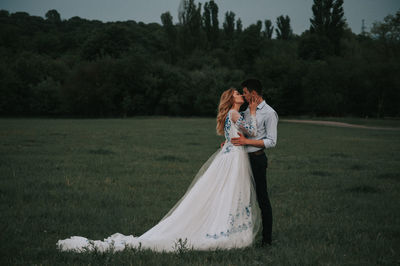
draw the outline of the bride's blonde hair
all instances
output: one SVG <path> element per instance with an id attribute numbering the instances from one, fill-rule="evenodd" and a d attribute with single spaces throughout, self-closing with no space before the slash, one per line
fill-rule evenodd
<path id="1" fill-rule="evenodd" d="M 224 135 L 224 126 L 227 114 L 232 107 L 234 102 L 233 99 L 233 95 L 235 91 L 235 88 L 230 88 L 222 93 L 220 100 L 218 109 L 217 122 L 216 130 L 218 135 Z"/>

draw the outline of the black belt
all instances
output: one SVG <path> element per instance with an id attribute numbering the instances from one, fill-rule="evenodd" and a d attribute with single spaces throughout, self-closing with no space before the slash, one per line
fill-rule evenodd
<path id="1" fill-rule="evenodd" d="M 264 154 L 264 150 L 262 149 L 254 152 L 250 152 L 247 154 L 252 155 L 260 155 Z"/>

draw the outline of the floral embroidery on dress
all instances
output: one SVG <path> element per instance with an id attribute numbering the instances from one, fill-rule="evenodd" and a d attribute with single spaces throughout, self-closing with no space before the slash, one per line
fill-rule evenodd
<path id="1" fill-rule="evenodd" d="M 230 141 L 230 135 L 229 137 L 230 133 L 231 125 L 231 121 L 229 113 L 228 114 L 225 121 L 224 128 L 225 137 L 227 141 Z"/>
<path id="2" fill-rule="evenodd" d="M 230 152 L 232 149 L 233 148 L 233 144 L 229 143 L 228 143 L 224 146 L 224 150 L 225 149 L 223 153 L 225 154 Z"/>
<path id="3" fill-rule="evenodd" d="M 230 113 L 228 113 L 228 114 L 225 121 L 224 128 L 224 134 L 227 142 L 226 143 L 224 147 L 224 154 L 228 153 L 232 150 L 233 146 L 233 145 L 230 141 L 231 137 L 230 139 L 231 124 Z"/>
<path id="4" fill-rule="evenodd" d="M 206 237 L 209 238 L 217 239 L 221 237 L 228 237 L 232 234 L 244 231 L 248 229 L 253 227 L 252 221 L 251 218 L 251 204 L 249 203 L 248 205 L 244 206 L 240 195 L 239 197 L 237 207 L 235 214 L 230 213 L 228 219 L 229 227 L 226 231 L 221 231 L 217 234 L 218 233 L 210 234 L 206 233 Z"/>
<path id="5" fill-rule="evenodd" d="M 248 119 L 249 119 L 248 123 L 246 123 L 246 120 L 243 112 L 240 112 L 240 116 L 236 122 L 237 123 L 235 123 L 240 130 L 246 134 L 250 136 L 255 136 L 257 130 L 256 119 L 254 115 L 250 115 Z"/>

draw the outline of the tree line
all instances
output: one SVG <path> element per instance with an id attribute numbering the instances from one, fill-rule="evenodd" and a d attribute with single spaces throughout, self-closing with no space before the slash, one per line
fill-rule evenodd
<path id="1" fill-rule="evenodd" d="M 375 22 L 370 31 L 354 34 L 348 27 L 345 20 L 342 0 L 314 0 L 309 28 L 299 35 L 293 33 L 289 16 L 285 15 L 256 22 L 244 28 L 241 20 L 231 11 L 226 12 L 222 24 L 218 19 L 218 4 L 211 0 L 203 4 L 190 0 L 182 0 L 179 7 L 178 23 L 173 23 L 173 18 L 168 11 L 160 15 L 161 24 L 131 21 L 104 22 L 76 17 L 63 20 L 57 10 L 49 10 L 44 17 L 32 16 L 25 12 L 10 13 L 0 9 L 0 112 L 1 116 L 63 116 L 112 117 L 145 115 L 215 116 L 220 93 L 231 86 L 239 88 L 240 82 L 247 77 L 257 77 L 263 82 L 265 99 L 281 115 L 313 115 L 391 117 L 400 115 L 400 57 L 400 11 L 387 17 L 381 22 Z"/>

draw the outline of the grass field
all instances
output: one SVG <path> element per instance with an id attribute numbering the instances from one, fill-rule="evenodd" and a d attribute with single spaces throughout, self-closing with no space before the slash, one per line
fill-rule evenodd
<path id="1" fill-rule="evenodd" d="M 222 138 L 215 135 L 215 119 L 190 118 L 137 118 L 129 119 L 0 119 L 0 187 L 1 265 L 32 264 L 54 265 L 59 264 L 114 265 L 266 265 L 387 265 L 400 264 L 400 131 L 386 131 L 332 127 L 289 123 L 280 123 L 278 129 L 278 146 L 267 152 L 269 158 L 268 181 L 270 197 L 274 213 L 273 245 L 267 248 L 255 247 L 239 250 L 204 252 L 187 252 L 163 254 L 146 251 L 127 250 L 121 253 L 87 254 L 61 253 L 56 250 L 56 241 L 76 234 L 92 239 L 102 239 L 116 232 L 127 234 L 140 235 L 156 224 L 184 193 L 200 166 L 217 149 Z"/>

